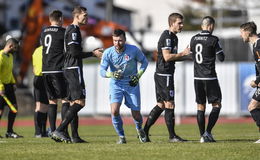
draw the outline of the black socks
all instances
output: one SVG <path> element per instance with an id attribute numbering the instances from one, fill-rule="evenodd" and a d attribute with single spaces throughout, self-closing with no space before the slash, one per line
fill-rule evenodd
<path id="1" fill-rule="evenodd" d="M 199 127 L 201 137 L 204 133 L 205 131 L 205 111 L 197 110 L 197 123 Z"/>
<path id="2" fill-rule="evenodd" d="M 63 120 L 62 121 L 60 125 L 57 129 L 57 131 L 64 131 L 65 129 L 68 125 L 73 119 L 78 114 L 76 113 L 82 109 L 80 108 L 82 108 L 84 107 L 76 103 L 75 103 L 71 106 L 70 106 L 65 115 Z"/>
<path id="3" fill-rule="evenodd" d="M 164 115 L 166 124 L 169 134 L 169 138 L 172 139 L 175 135 L 176 137 L 175 129 L 174 131 L 175 124 L 174 109 L 171 109 L 165 108 L 165 117 Z"/>
<path id="4" fill-rule="evenodd" d="M 55 131 L 56 127 L 57 112 L 57 104 L 49 104 L 48 107 L 48 114 L 49 120 L 51 131 L 51 132 Z"/>
<path id="5" fill-rule="evenodd" d="M 164 110 L 162 109 L 157 105 L 151 110 L 151 112 L 149 114 L 148 119 L 147 117 L 146 123 L 144 127 L 144 130 L 148 135 L 150 127 L 154 124 Z"/>
<path id="6" fill-rule="evenodd" d="M 207 127 L 206 131 L 207 129 L 207 132 L 211 134 L 211 131 L 214 126 L 216 123 L 218 119 L 220 111 L 220 108 L 218 107 L 213 107 L 209 116 L 209 118 Z"/>

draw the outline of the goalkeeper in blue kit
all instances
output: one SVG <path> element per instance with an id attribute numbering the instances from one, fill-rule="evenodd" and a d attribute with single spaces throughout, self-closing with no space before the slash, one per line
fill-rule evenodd
<path id="1" fill-rule="evenodd" d="M 146 136 L 142 128 L 143 121 L 140 112 L 141 105 L 140 96 L 139 80 L 142 75 L 146 69 L 148 65 L 148 61 L 144 55 L 137 47 L 133 45 L 125 44 L 126 40 L 125 32 L 120 29 L 115 29 L 112 36 L 114 46 L 111 47 L 105 50 L 102 59 L 100 72 L 101 76 L 107 78 L 111 78 L 109 94 L 110 98 L 111 113 L 113 125 L 119 137 L 118 144 L 126 143 L 126 140 L 123 127 L 123 123 L 122 119 L 120 115 L 120 108 L 123 98 L 125 99 L 125 105 L 131 109 L 132 116 L 134 121 L 140 142 L 144 143 L 147 141 Z M 141 65 L 138 71 L 137 67 L 139 61 Z M 110 71 L 106 70 L 110 67 Z"/>

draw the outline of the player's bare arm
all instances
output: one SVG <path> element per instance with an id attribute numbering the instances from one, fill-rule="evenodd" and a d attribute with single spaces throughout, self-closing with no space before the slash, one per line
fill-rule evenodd
<path id="1" fill-rule="evenodd" d="M 169 51 L 171 50 L 162 50 L 163 55 L 164 59 L 166 62 L 171 61 L 176 61 L 181 60 L 186 56 L 190 55 L 190 48 L 186 47 L 188 48 L 185 48 L 182 52 L 175 54 L 173 54 Z"/>

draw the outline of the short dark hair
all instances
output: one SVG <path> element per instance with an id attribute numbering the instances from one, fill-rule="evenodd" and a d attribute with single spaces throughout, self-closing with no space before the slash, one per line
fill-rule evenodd
<path id="1" fill-rule="evenodd" d="M 5 45 L 12 44 L 19 46 L 17 45 L 19 45 L 19 41 L 17 39 L 13 38 L 10 38 L 7 40 Z"/>
<path id="2" fill-rule="evenodd" d="M 208 26 L 213 24 L 214 26 L 215 22 L 215 21 L 213 17 L 209 16 L 205 16 L 202 20 L 201 25 L 203 25 Z"/>
<path id="3" fill-rule="evenodd" d="M 240 28 L 241 29 L 245 31 L 247 31 L 251 34 L 249 35 L 256 34 L 257 30 L 257 28 L 256 24 L 252 21 L 250 22 L 248 22 L 241 25 Z"/>
<path id="4" fill-rule="evenodd" d="M 59 21 L 60 19 L 63 15 L 61 11 L 59 10 L 53 10 L 49 15 L 49 19 L 53 21 Z"/>
<path id="5" fill-rule="evenodd" d="M 118 37 L 122 35 L 125 37 L 123 38 L 126 38 L 125 31 L 121 29 L 115 29 L 112 35 L 113 36 Z"/>
<path id="6" fill-rule="evenodd" d="M 87 11 L 87 8 L 81 6 L 78 6 L 74 7 L 74 8 L 72 13 L 73 17 L 77 14 L 80 14 L 82 11 L 85 12 Z"/>
<path id="7" fill-rule="evenodd" d="M 168 18 L 168 23 L 170 27 L 171 25 L 171 24 L 175 22 L 178 18 L 180 19 L 184 19 L 184 17 L 179 13 L 171 13 Z"/>

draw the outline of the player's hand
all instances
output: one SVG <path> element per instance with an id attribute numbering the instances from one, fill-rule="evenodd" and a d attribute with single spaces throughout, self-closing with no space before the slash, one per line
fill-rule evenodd
<path id="1" fill-rule="evenodd" d="M 134 75 L 130 76 L 130 78 L 129 85 L 133 87 L 134 87 L 138 84 L 139 80 L 139 76 L 137 75 Z"/>
<path id="2" fill-rule="evenodd" d="M 0 96 L 4 96 L 5 93 L 4 90 L 0 90 Z"/>
<path id="3" fill-rule="evenodd" d="M 190 54 L 190 48 L 187 46 L 182 53 L 182 56 L 186 56 Z"/>
<path id="4" fill-rule="evenodd" d="M 122 71 L 123 70 L 118 70 L 114 72 L 113 73 L 113 77 L 116 79 L 122 79 L 123 78 Z"/>
<path id="5" fill-rule="evenodd" d="M 92 51 L 95 56 L 101 59 L 103 54 L 103 50 L 104 52 L 103 48 L 97 48 Z"/>
<path id="6" fill-rule="evenodd" d="M 257 86 L 257 85 L 253 79 L 250 84 L 250 85 L 252 88 L 256 88 Z"/>

